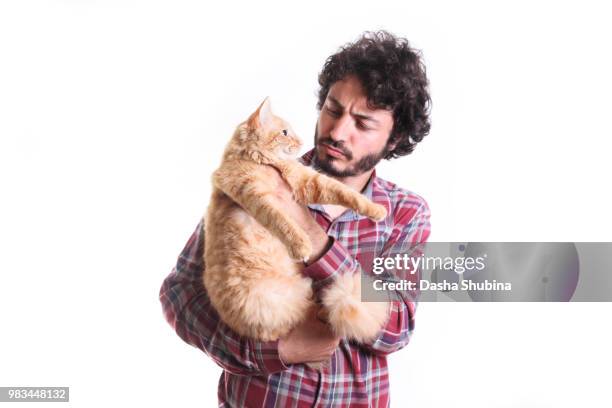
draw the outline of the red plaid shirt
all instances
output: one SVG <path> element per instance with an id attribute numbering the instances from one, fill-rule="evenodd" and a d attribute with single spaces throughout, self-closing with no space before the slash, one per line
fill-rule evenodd
<path id="1" fill-rule="evenodd" d="M 279 357 L 277 341 L 263 342 L 241 337 L 220 320 L 207 295 L 202 282 L 204 237 L 203 225 L 200 221 L 179 257 L 176 266 L 162 284 L 159 296 L 166 320 L 185 342 L 200 349 L 214 360 L 223 370 L 218 386 L 219 407 L 388 407 L 390 402 L 387 355 L 402 348 L 408 343 L 414 328 L 416 302 L 404 294 L 394 302 L 390 318 L 375 340 L 365 345 L 343 339 L 331 358 L 331 363 L 319 373 L 303 364 L 284 364 Z M 375 222 L 349 210 L 333 221 L 319 205 L 310 205 L 311 212 L 317 221 L 334 240 L 330 249 L 317 261 L 305 268 L 303 272 L 314 280 L 315 289 L 319 289 L 329 283 L 336 274 L 371 273 L 374 257 L 391 257 L 410 252 L 414 245 L 426 241 L 430 233 L 429 210 L 425 201 L 417 195 L 379 178 L 373 173 L 363 193 L 373 201 L 386 207 L 389 215 L 383 221 Z M 312 151 L 303 156 L 304 163 L 310 163 Z"/>

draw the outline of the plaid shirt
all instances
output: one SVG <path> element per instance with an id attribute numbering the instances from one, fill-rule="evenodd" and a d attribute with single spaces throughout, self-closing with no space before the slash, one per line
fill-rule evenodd
<path id="1" fill-rule="evenodd" d="M 223 369 L 218 386 L 219 407 L 388 407 L 390 403 L 387 355 L 402 348 L 408 343 L 414 329 L 416 302 L 404 294 L 393 301 L 389 320 L 376 339 L 366 345 L 342 339 L 326 368 L 319 373 L 303 364 L 286 364 L 279 358 L 278 341 L 262 342 L 240 336 L 223 323 L 210 302 L 202 282 L 204 237 L 203 224 L 201 220 L 178 258 L 176 266 L 162 284 L 159 296 L 165 318 L 180 337 L 187 343 L 200 349 L 214 360 Z M 430 233 L 429 210 L 425 201 L 417 195 L 379 178 L 373 173 L 363 194 L 375 202 L 386 207 L 389 215 L 382 221 L 376 222 L 348 210 L 333 221 L 319 205 L 309 205 L 311 212 L 317 221 L 333 239 L 333 244 L 321 258 L 304 269 L 303 273 L 313 279 L 315 290 L 324 287 L 338 274 L 364 273 L 370 275 L 375 257 L 391 257 L 410 252 L 414 245 L 426 241 Z M 311 162 L 312 150 L 301 159 L 307 164 Z"/>

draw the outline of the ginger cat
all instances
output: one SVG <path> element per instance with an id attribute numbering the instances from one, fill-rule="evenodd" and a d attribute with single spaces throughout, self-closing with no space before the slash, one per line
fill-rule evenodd
<path id="1" fill-rule="evenodd" d="M 205 222 L 205 271 L 203 281 L 213 305 L 224 322 L 241 335 L 264 341 L 275 340 L 285 335 L 306 316 L 309 309 L 315 304 L 310 278 L 302 276 L 303 263 L 311 254 L 311 243 L 305 232 L 284 212 L 282 204 L 276 197 L 278 173 L 290 187 L 297 202 L 302 203 L 336 204 L 351 208 L 368 217 L 379 221 L 386 216 L 385 208 L 370 201 L 358 192 L 339 182 L 302 165 L 295 159 L 302 143 L 294 133 L 288 123 L 271 112 L 269 100 L 267 98 L 249 118 L 238 126 L 225 150 L 221 166 L 213 173 L 213 191 Z M 329 324 L 337 335 L 364 342 L 374 338 L 388 318 L 389 303 L 361 303 L 360 298 L 360 275 L 338 277 L 322 291 L 321 300 Z"/>

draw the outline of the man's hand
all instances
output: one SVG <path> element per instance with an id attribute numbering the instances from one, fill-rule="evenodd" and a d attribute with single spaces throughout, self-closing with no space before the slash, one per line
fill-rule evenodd
<path id="1" fill-rule="evenodd" d="M 286 364 L 323 362 L 329 359 L 339 344 L 340 338 L 335 336 L 328 325 L 318 317 L 320 311 L 318 306 L 312 308 L 309 312 L 307 318 L 293 329 L 288 335 L 283 338 L 279 339 L 278 347 L 281 360 Z"/>

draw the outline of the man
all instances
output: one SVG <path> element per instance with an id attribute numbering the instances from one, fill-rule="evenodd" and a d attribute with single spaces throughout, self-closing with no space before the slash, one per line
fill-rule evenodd
<path id="1" fill-rule="evenodd" d="M 409 47 L 408 42 L 384 32 L 364 34 L 359 40 L 346 46 L 327 60 L 319 78 L 320 88 L 318 104 L 319 114 L 315 135 L 315 148 L 302 158 L 303 162 L 359 191 L 388 210 L 387 219 L 375 222 L 342 207 L 326 205 L 300 206 L 292 200 L 288 187 L 277 195 L 308 234 L 313 245 L 313 253 L 302 273 L 312 278 L 315 290 L 322 288 L 338 274 L 371 274 L 374 257 L 392 257 L 409 252 L 415 245 L 426 241 L 430 231 L 428 206 L 422 198 L 376 176 L 374 168 L 379 161 L 409 154 L 429 131 L 429 110 L 430 100 L 425 70 L 418 53 Z M 180 256 L 176 266 L 163 283 L 159 296 L 166 319 L 184 341 L 202 350 L 224 369 L 218 387 L 219 407 L 389 407 L 389 384 L 386 355 L 406 346 L 413 331 L 416 303 L 413 297 L 403 294 L 393 299 L 389 320 L 373 341 L 363 344 L 336 337 L 325 322 L 323 314 L 314 313 L 285 337 L 275 341 L 263 342 L 241 337 L 222 322 L 210 302 L 202 283 L 204 228 L 200 222 Z M 318 372 L 301 363 L 327 360 L 327 366 Z"/>

